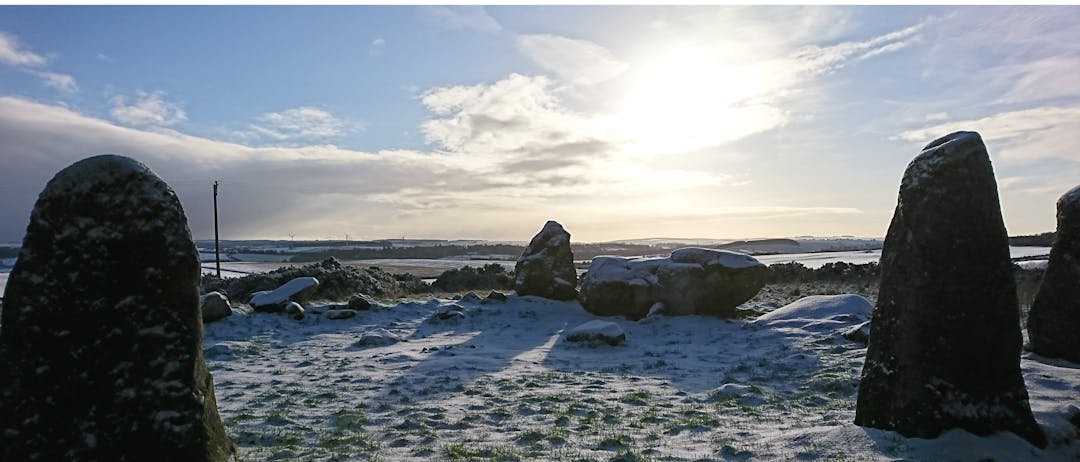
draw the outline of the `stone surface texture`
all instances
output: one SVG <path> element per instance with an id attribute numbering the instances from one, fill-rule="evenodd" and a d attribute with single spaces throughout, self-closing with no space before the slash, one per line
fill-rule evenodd
<path id="1" fill-rule="evenodd" d="M 973 132 L 958 132 L 931 142 L 907 167 L 899 191 L 898 203 L 885 240 L 881 261 L 881 281 L 877 305 L 872 315 L 869 342 L 858 393 L 855 424 L 896 431 L 910 437 L 933 438 L 950 429 L 961 428 L 980 436 L 1008 430 L 1043 448 L 1047 439 L 1032 415 L 1020 367 L 1021 334 L 1019 326 L 1019 312 L 1006 232 L 1001 215 L 996 183 L 989 156 L 980 136 Z"/>
<path id="2" fill-rule="evenodd" d="M 200 266 L 184 213 L 174 192 L 143 164 L 121 156 L 99 156 L 81 160 L 58 173 L 46 186 L 34 206 L 19 258 L 8 279 L 0 321 L 0 460 L 166 460 L 221 461 L 235 458 L 236 448 L 227 437 L 217 412 L 211 377 L 203 361 L 198 289 Z"/>
<path id="3" fill-rule="evenodd" d="M 1031 306 L 1027 326 L 1032 351 L 1043 356 L 1058 358 L 1080 364 L 1080 187 L 1076 187 L 1063 195 L 1057 202 L 1057 234 L 1050 253 L 1049 262 L 1040 287 Z"/>
<path id="4" fill-rule="evenodd" d="M 548 221 L 539 233 L 534 237 L 516 262 L 514 289 L 520 295 L 534 295 L 557 300 L 571 300 L 577 297 L 577 276 L 570 244 L 570 234 L 556 221 Z"/>

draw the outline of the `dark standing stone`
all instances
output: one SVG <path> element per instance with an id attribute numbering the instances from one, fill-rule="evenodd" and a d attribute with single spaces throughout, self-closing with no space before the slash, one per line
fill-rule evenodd
<path id="1" fill-rule="evenodd" d="M 519 295 L 534 295 L 557 300 L 571 300 L 577 297 L 576 285 L 577 279 L 570 243 L 570 234 L 556 221 L 548 221 L 540 232 L 533 238 L 516 263 L 514 288 Z"/>
<path id="2" fill-rule="evenodd" d="M 1080 186 L 1064 194 L 1057 202 L 1057 231 L 1044 277 L 1038 292 L 1032 304 L 1027 325 L 1032 351 L 1043 356 L 1059 358 L 1080 364 Z"/>
<path id="3" fill-rule="evenodd" d="M 949 429 L 962 428 L 980 436 L 1008 430 L 1043 448 L 1047 440 L 1032 415 L 1019 365 L 1021 342 L 1018 307 L 1006 232 L 1001 215 L 995 178 L 985 146 L 977 132 L 958 132 L 933 141 L 907 167 L 900 187 L 898 203 L 884 243 L 881 260 L 881 281 L 877 306 L 872 315 L 869 343 L 858 393 L 855 424 L 896 431 L 909 437 L 932 438 Z"/>
<path id="4" fill-rule="evenodd" d="M 9 277 L 0 322 L 0 357 L 4 361 L 0 405 L 0 460 L 168 460 L 219 461 L 235 458 L 236 448 L 226 435 L 217 411 L 212 380 L 202 358 L 202 328 L 198 298 L 199 261 L 182 208 L 174 192 L 141 162 L 112 155 L 88 158 L 63 169 L 46 185 L 33 210 L 18 260 Z"/>

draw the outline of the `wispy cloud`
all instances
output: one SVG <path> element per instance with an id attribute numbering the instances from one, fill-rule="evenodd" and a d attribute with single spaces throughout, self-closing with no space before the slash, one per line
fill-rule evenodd
<path id="1" fill-rule="evenodd" d="M 157 126 L 166 127 L 187 120 L 187 115 L 180 104 L 166 100 L 166 93 L 161 91 L 148 92 L 137 90 L 132 100 L 123 95 L 116 95 L 110 99 L 111 108 L 110 113 L 115 120 L 123 124 L 133 126 Z"/>
<path id="2" fill-rule="evenodd" d="M 42 69 L 49 63 L 49 59 L 41 55 L 28 50 L 15 36 L 0 31 L 0 63 L 12 66 L 30 75 L 38 77 L 42 85 L 67 93 L 77 93 L 79 90 L 74 78 L 69 75 L 50 71 Z"/>
<path id="3" fill-rule="evenodd" d="M 992 149 L 997 152 L 1004 158 L 1012 160 L 1055 159 L 1073 162 L 1080 162 L 1076 155 L 1076 146 L 1080 146 L 1080 107 L 1036 107 L 1031 109 L 1003 112 L 976 119 L 961 120 L 928 126 L 902 132 L 899 136 L 901 140 L 923 143 L 952 132 L 964 130 L 978 131 L 986 142 L 993 145 Z"/>
<path id="4" fill-rule="evenodd" d="M 626 71 L 629 65 L 619 59 L 606 48 L 594 42 L 549 34 L 519 35 L 516 41 L 519 49 L 527 56 L 546 70 L 569 82 L 576 84 L 589 85 L 613 79 Z"/>
<path id="5" fill-rule="evenodd" d="M 380 37 L 375 39 L 369 44 L 368 51 L 368 57 L 380 57 L 384 52 L 386 46 L 386 42 L 384 38 Z"/>
<path id="6" fill-rule="evenodd" d="M 481 6 L 422 6 L 420 10 L 421 15 L 432 24 L 448 30 L 467 30 L 485 33 L 495 33 L 502 30 L 502 26 Z"/>
<path id="7" fill-rule="evenodd" d="M 59 90 L 66 93 L 77 93 L 79 89 L 73 77 L 69 75 L 54 72 L 42 71 L 28 71 L 40 78 L 43 85 Z"/>
<path id="8" fill-rule="evenodd" d="M 14 36 L 0 32 L 0 62 L 11 66 L 26 67 L 38 67 L 46 65 L 48 60 L 44 57 L 25 48 Z"/>
<path id="9" fill-rule="evenodd" d="M 303 106 L 278 112 L 265 113 L 257 117 L 255 122 L 249 125 L 252 132 L 262 138 L 277 141 L 291 142 L 295 141 L 314 142 L 324 142 L 351 132 L 364 130 L 364 124 L 353 122 L 347 122 L 336 117 L 332 113 L 320 108 L 308 106 Z"/>

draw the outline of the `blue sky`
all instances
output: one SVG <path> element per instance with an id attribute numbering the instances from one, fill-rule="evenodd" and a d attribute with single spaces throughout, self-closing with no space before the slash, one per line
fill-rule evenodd
<path id="1" fill-rule="evenodd" d="M 1080 179 L 1080 7 L 475 7 L 347 6 L 325 7 L 2 7 L 0 11 L 0 231 L 0 241 L 20 240 L 36 195 L 56 171 L 81 158 L 103 152 L 127 155 L 148 164 L 179 193 L 196 238 L 212 237 L 210 183 L 221 180 L 222 233 L 228 238 L 378 238 L 399 237 L 527 239 L 548 219 L 557 219 L 580 241 L 646 237 L 764 237 L 810 235 L 884 236 L 892 213 L 902 170 L 926 142 L 955 130 L 978 130 L 987 142 L 996 171 L 1006 224 L 1011 234 L 1043 232 L 1054 228 L 1054 201 Z"/>

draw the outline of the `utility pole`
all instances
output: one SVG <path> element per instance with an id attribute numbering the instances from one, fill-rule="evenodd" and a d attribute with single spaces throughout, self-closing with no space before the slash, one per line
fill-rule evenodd
<path id="1" fill-rule="evenodd" d="M 220 254 L 219 229 L 218 224 L 218 209 L 217 205 L 218 187 L 218 181 L 215 181 L 213 185 L 213 198 L 214 220 L 215 242 L 215 249 L 216 271 L 218 279 L 221 279 Z"/>

